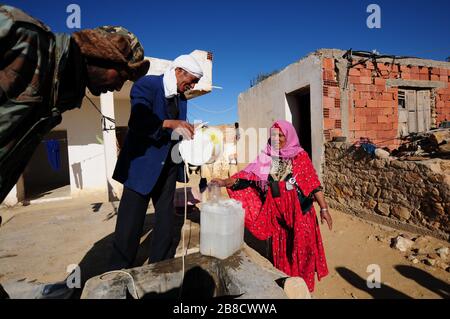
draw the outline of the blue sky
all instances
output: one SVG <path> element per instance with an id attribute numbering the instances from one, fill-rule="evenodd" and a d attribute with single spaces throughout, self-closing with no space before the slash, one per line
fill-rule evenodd
<path id="1" fill-rule="evenodd" d="M 261 72 L 268 72 L 285 67 L 319 48 L 330 48 L 366 50 L 377 50 L 382 53 L 413 56 L 442 60 L 450 55 L 450 0 L 421 1 L 411 0 L 407 1 L 355 0 L 333 1 L 282 1 L 239 1 L 235 0 L 219 1 L 161 1 L 128 1 L 42 0 L 38 1 L 19 0 L 3 2 L 20 8 L 48 24 L 54 32 L 74 32 L 66 27 L 66 7 L 73 2 L 81 6 L 81 28 L 91 28 L 103 25 L 123 25 L 139 37 L 145 48 L 147 56 L 173 60 L 179 55 L 198 49 L 214 52 L 213 77 L 214 85 L 223 87 L 223 90 L 214 90 L 211 94 L 195 99 L 190 103 L 188 115 L 190 120 L 199 119 L 215 124 L 232 123 L 237 120 L 237 96 L 249 88 L 250 80 Z M 381 7 L 382 29 L 369 29 L 366 25 L 366 8 L 373 2 Z"/>

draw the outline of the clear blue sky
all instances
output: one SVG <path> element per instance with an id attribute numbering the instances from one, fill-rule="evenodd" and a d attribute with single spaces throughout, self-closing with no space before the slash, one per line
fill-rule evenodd
<path id="1" fill-rule="evenodd" d="M 66 25 L 66 8 L 71 2 L 81 6 L 82 28 L 91 28 L 102 25 L 122 25 L 138 35 L 145 48 L 147 56 L 171 59 L 199 48 L 214 52 L 213 77 L 214 85 L 223 87 L 223 90 L 215 90 L 206 96 L 193 100 L 189 107 L 190 120 L 201 119 L 212 124 L 231 123 L 237 121 L 237 96 L 249 88 L 250 80 L 261 72 L 268 72 L 285 67 L 319 48 L 330 48 L 366 50 L 377 50 L 382 53 L 415 56 L 432 59 L 443 60 L 450 55 L 450 0 L 419 1 L 415 0 L 401 1 L 361 0 L 323 1 L 295 1 L 271 0 L 240 1 L 234 0 L 208 1 L 149 0 L 145 1 L 63 0 L 19 0 L 6 3 L 20 8 L 48 24 L 56 32 L 73 32 Z M 369 29 L 366 25 L 366 7 L 373 2 L 381 6 L 382 29 Z M 206 112 L 201 109 L 211 110 Z"/>

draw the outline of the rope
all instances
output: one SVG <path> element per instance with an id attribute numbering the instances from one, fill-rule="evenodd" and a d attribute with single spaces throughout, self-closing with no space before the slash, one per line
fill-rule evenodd
<path id="1" fill-rule="evenodd" d="M 86 96 L 87 99 L 91 104 L 97 111 L 101 116 L 101 122 L 103 127 L 103 131 L 108 131 L 115 130 L 115 126 L 116 122 L 115 119 L 112 118 L 104 115 L 94 102 L 91 100 L 89 96 Z M 108 128 L 106 126 L 106 121 L 108 121 L 114 124 Z"/>
<path id="2" fill-rule="evenodd" d="M 185 244 L 185 229 L 187 218 L 187 184 L 186 186 L 187 180 L 187 173 L 189 168 L 187 162 L 185 162 L 184 177 L 184 196 L 185 200 L 184 207 L 184 220 L 182 228 L 182 252 L 183 250 L 182 257 L 182 283 L 184 282 L 185 272 L 185 257 L 187 254 L 187 248 Z M 181 284 L 180 289 L 180 298 L 182 293 L 183 288 L 183 284 Z"/>

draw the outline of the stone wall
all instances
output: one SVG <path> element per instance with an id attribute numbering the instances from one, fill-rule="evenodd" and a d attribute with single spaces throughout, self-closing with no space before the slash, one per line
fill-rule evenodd
<path id="1" fill-rule="evenodd" d="M 366 153 L 362 149 L 358 149 L 347 143 L 327 143 L 325 150 L 324 185 L 330 206 L 348 212 L 355 214 L 367 219 L 408 231 L 422 233 L 449 240 L 450 230 L 449 218 L 450 212 L 450 160 L 438 159 L 432 159 L 420 161 L 402 161 L 392 157 L 382 158 L 375 158 Z"/>

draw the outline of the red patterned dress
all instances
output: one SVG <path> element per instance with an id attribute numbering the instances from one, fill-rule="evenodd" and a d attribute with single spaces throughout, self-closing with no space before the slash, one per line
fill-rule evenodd
<path id="1" fill-rule="evenodd" d="M 241 189 L 227 188 L 230 197 L 241 202 L 245 211 L 245 226 L 255 237 L 261 240 L 272 238 L 273 263 L 275 267 L 292 277 L 303 277 L 310 291 L 314 291 L 315 277 L 316 272 L 319 280 L 328 274 L 328 270 L 319 226 L 314 206 L 309 206 L 308 211 L 302 212 L 297 189 L 289 190 L 286 186 L 287 181 L 279 181 L 279 196 L 273 196 L 273 191 L 269 187 L 264 194 L 265 198 L 261 198 L 261 190 L 256 187 L 248 187 Z M 307 153 L 302 150 L 292 161 L 292 173 L 302 194 L 306 197 L 310 197 L 321 185 L 315 170 Z M 258 177 L 252 173 L 241 171 L 232 177 L 241 180 L 260 182 Z"/>

